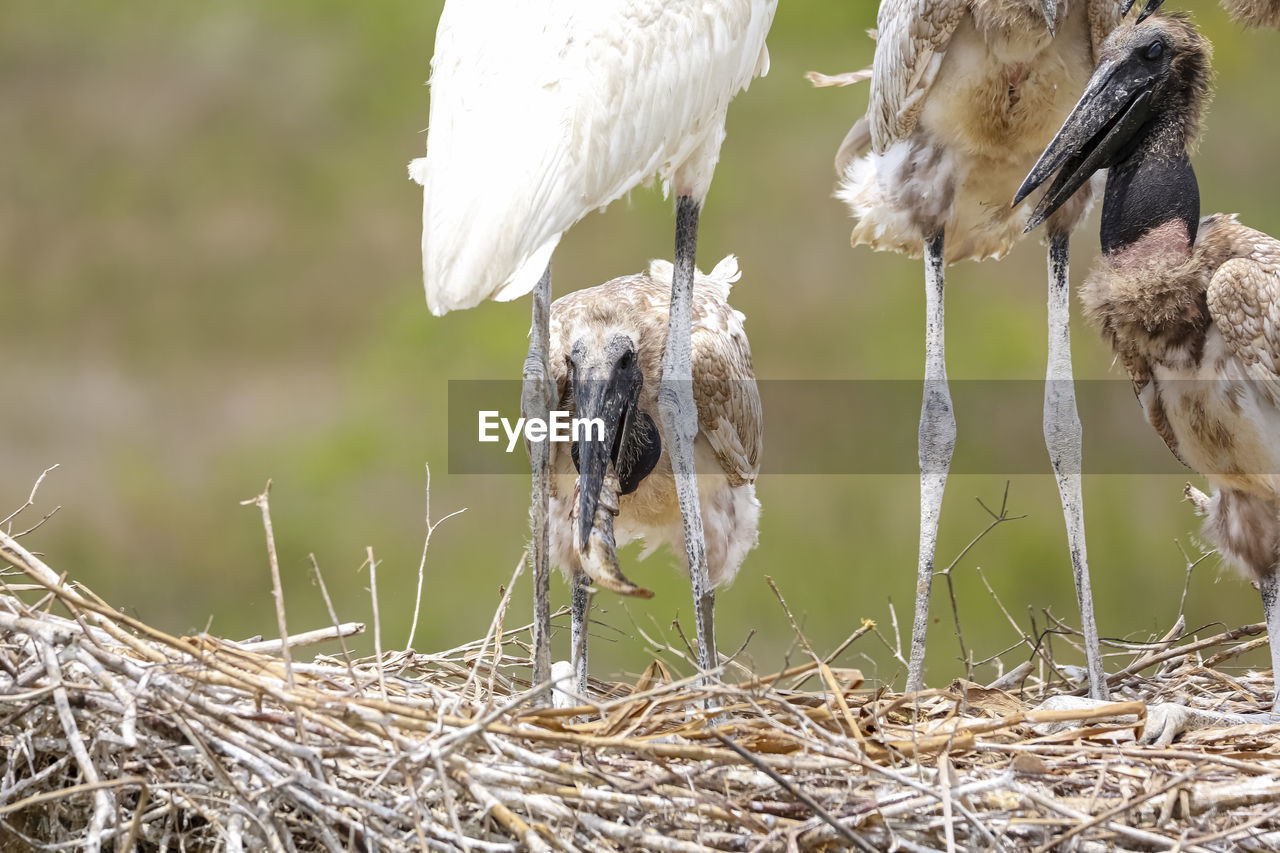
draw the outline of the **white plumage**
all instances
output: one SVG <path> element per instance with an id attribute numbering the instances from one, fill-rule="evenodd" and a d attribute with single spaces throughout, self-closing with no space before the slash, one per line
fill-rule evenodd
<path id="1" fill-rule="evenodd" d="M 657 0 L 450 0 L 441 16 L 432 66 L 430 118 L 426 157 L 411 164 L 410 175 L 424 186 L 422 250 L 427 301 L 434 314 L 471 307 L 486 299 L 511 300 L 529 292 L 542 274 L 563 232 L 592 210 L 600 209 L 655 175 L 699 202 L 706 194 L 724 135 L 726 110 L 731 99 L 769 68 L 765 41 L 777 0 L 698 0 L 692 3 Z"/>

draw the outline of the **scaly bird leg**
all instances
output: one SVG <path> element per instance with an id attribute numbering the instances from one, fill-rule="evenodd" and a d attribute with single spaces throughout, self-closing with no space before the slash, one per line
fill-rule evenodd
<path id="1" fill-rule="evenodd" d="M 571 626 L 571 653 L 574 672 L 574 682 L 577 693 L 582 696 L 586 696 L 588 670 L 587 641 L 590 601 L 590 579 L 582 572 L 575 572 L 572 579 Z"/>
<path id="2" fill-rule="evenodd" d="M 659 410 L 665 437 L 670 439 L 670 454 L 683 521 L 686 553 L 691 578 L 698 642 L 698 664 L 704 672 L 714 670 L 719 664 L 714 637 L 714 594 L 710 586 L 694 459 L 694 443 L 698 429 L 697 411 L 692 389 L 691 357 L 692 302 L 697 229 L 700 204 L 691 197 L 682 195 L 677 200 L 675 255 L 667 339 L 663 358 L 662 377 L 659 393 Z"/>
<path id="3" fill-rule="evenodd" d="M 1044 403 L 1043 427 L 1046 445 L 1055 475 L 1065 519 L 1071 561 L 1081 619 L 1091 698 L 1103 700 L 1109 698 L 1094 615 L 1085 537 L 1082 490 L 1082 430 L 1075 397 L 1070 348 L 1070 293 L 1068 269 L 1069 237 L 1067 233 L 1054 231 L 1049 235 L 1048 354 Z"/>
<path id="4" fill-rule="evenodd" d="M 926 290 L 926 359 L 924 389 L 919 431 L 920 497 L 920 529 L 917 584 L 906 692 L 914 692 L 924 688 L 923 672 L 930 599 L 940 511 L 956 437 L 956 424 L 946 376 L 944 333 L 944 235 L 940 232 L 925 242 Z"/>
<path id="5" fill-rule="evenodd" d="M 1280 687 L 1276 685 L 1280 680 L 1280 575 L 1280 565 L 1275 565 L 1259 579 L 1259 587 L 1267 626 L 1273 669 L 1273 693 L 1272 710 L 1280 715 Z"/>
<path id="6" fill-rule="evenodd" d="M 526 442 L 532 469 L 532 490 L 530 516 L 533 537 L 531 558 L 534 589 L 533 660 L 532 680 L 534 685 L 544 684 L 551 676 L 548 541 L 549 460 L 551 447 L 548 441 Z M 529 352 L 524 365 L 521 408 L 526 421 L 538 418 L 546 422 L 553 403 L 553 388 L 548 360 L 550 289 L 551 269 L 549 264 L 534 290 Z"/>

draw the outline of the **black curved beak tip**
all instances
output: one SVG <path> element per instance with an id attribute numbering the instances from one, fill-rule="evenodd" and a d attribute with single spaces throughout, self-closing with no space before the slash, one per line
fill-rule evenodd
<path id="1" fill-rule="evenodd" d="M 1121 16 L 1127 16 L 1134 4 L 1136 0 L 1124 0 L 1121 4 Z"/>
<path id="2" fill-rule="evenodd" d="M 1030 175 L 1019 188 L 1013 197 L 1011 205 L 1015 207 L 1027 198 L 1039 184 L 1038 183 L 1032 184 Z"/>
<path id="3" fill-rule="evenodd" d="M 1053 175 L 1053 171 L 1046 171 L 1043 153 L 1041 158 L 1032 168 L 1014 195 L 1012 201 L 1013 206 L 1020 204 Z"/>
<path id="4" fill-rule="evenodd" d="M 1137 19 L 1137 23 L 1141 23 L 1154 13 L 1162 4 L 1163 0 L 1149 0 Z"/>

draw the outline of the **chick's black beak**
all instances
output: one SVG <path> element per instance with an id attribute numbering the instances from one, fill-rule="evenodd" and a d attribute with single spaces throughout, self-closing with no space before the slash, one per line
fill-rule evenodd
<path id="1" fill-rule="evenodd" d="M 1056 172 L 1057 176 L 1031 215 L 1025 231 L 1030 231 L 1045 221 L 1099 170 L 1111 165 L 1150 117 L 1149 105 L 1154 75 L 1149 71 L 1126 62 L 1112 60 L 1100 65 L 1074 109 L 1015 194 L 1013 204 L 1020 203 Z"/>
<path id="2" fill-rule="evenodd" d="M 610 463 L 617 464 L 619 452 L 626 433 L 640 388 L 640 375 L 633 356 L 625 356 L 607 366 L 581 368 L 574 374 L 573 389 L 576 417 L 582 429 L 573 445 L 579 475 L 579 511 L 584 523 L 579 526 L 581 540 L 579 547 L 586 549 L 607 468 Z"/>

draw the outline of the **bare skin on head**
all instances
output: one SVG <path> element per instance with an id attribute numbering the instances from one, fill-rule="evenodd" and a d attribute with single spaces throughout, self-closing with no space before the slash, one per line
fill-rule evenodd
<path id="1" fill-rule="evenodd" d="M 1033 222 L 1044 220 L 1056 203 L 1099 169 L 1108 169 L 1101 230 L 1103 254 L 1080 294 L 1087 316 L 1101 331 L 1129 375 L 1148 421 L 1179 459 L 1208 478 L 1212 497 L 1188 486 L 1187 495 L 1205 520 L 1203 534 L 1231 564 L 1245 572 L 1259 588 L 1270 636 L 1280 636 L 1280 384 L 1280 241 L 1218 213 L 1200 220 L 1198 186 L 1189 160 L 1210 91 L 1210 45 L 1183 17 L 1155 16 L 1141 25 L 1124 25 L 1107 41 L 1088 89 L 1019 192 L 1024 195 L 1056 175 L 1037 208 Z M 1182 727 L 1206 720 L 1223 722 L 1206 711 L 1169 716 L 1152 735 L 1166 742 Z M 1280 670 L 1280 643 L 1272 642 L 1273 667 Z M 1272 707 L 1280 712 L 1280 694 Z"/>

